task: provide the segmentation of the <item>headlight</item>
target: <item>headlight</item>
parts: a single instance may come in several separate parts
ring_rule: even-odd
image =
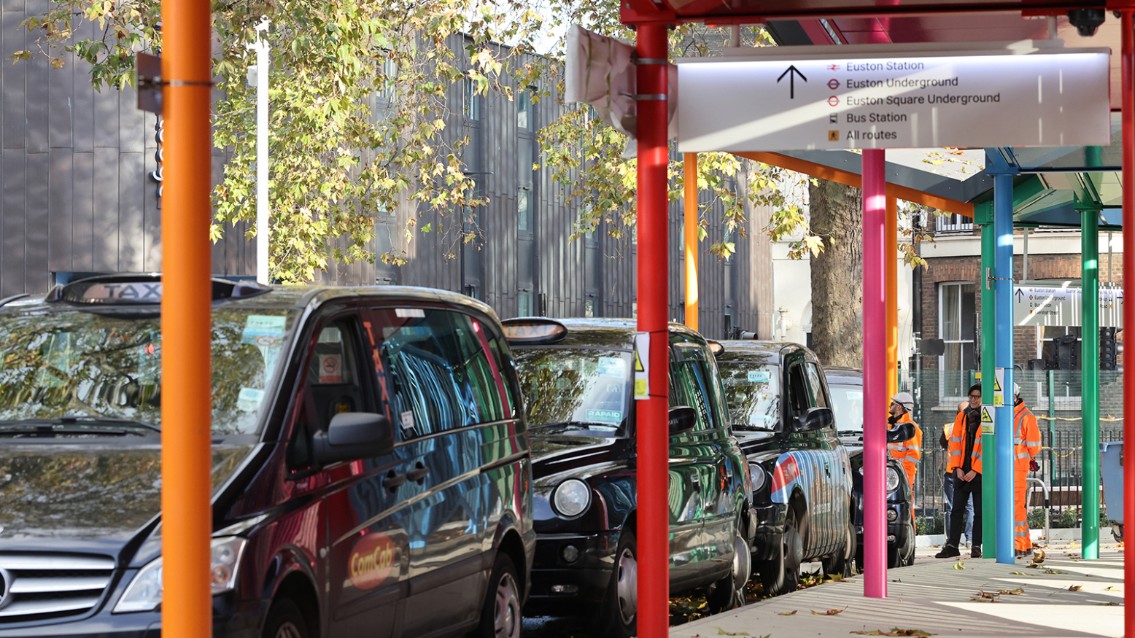
[[[894,491],[898,489],[900,484],[900,477],[898,472],[892,467],[888,466],[886,469],[886,488],[888,492]]]
[[[158,557],[142,568],[131,581],[124,594],[114,608],[114,613],[152,611],[162,603],[162,558]],[[225,537],[212,539],[211,550],[210,581],[211,591],[214,595],[232,590],[235,585],[240,559],[247,540],[240,537]]]
[[[754,464],[750,464],[749,466],[752,484],[752,488],[754,492],[760,491],[764,486],[767,480],[767,476],[765,471],[760,465]]]
[[[575,517],[586,511],[590,504],[591,496],[591,490],[585,482],[577,479],[568,479],[558,485],[553,494],[553,506],[558,513],[566,517]]]

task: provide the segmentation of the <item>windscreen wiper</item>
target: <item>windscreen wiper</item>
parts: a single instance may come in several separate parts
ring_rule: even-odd
[[[102,417],[82,416],[67,416],[47,419],[27,419],[0,421],[0,437],[40,437],[104,435],[108,436],[143,435],[153,432],[160,432],[160,428],[153,424],[135,420]]]

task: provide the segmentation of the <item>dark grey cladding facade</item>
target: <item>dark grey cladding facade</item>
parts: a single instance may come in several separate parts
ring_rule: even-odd
[[[68,58],[63,69],[52,69],[44,57],[12,65],[6,57],[33,44],[20,24],[28,12],[42,12],[46,0],[4,0],[0,44],[2,165],[0,208],[0,296],[45,290],[56,281],[83,273],[160,270],[162,244],[157,119],[136,109],[135,91],[92,90],[85,65]],[[524,170],[541,159],[535,133],[555,118],[560,107],[555,95],[529,104],[526,115],[520,115],[521,100],[490,93],[471,109],[464,85],[453,86],[447,135],[472,137],[464,161],[487,205],[475,210],[475,226],[456,214],[419,216],[418,228],[431,223],[431,233],[418,232],[406,248],[409,261],[400,267],[377,263],[331,264],[320,280],[339,284],[392,283],[437,287],[469,293],[491,304],[503,318],[531,313],[555,316],[631,316],[635,309],[635,244],[611,237],[604,226],[587,238],[569,241],[578,212],[565,187],[553,181],[550,169]],[[751,221],[747,238],[735,237],[738,252],[727,263],[703,250],[700,260],[700,327],[706,336],[724,338],[729,328],[755,330],[758,325],[759,288],[769,285],[770,272],[759,221]],[[213,270],[220,275],[253,275],[256,245],[245,237],[245,226],[226,227],[223,240],[213,245]],[[683,318],[682,209],[679,201],[670,209],[670,316]],[[376,214],[376,253],[398,248],[410,210],[407,203],[401,210]],[[724,234],[719,212],[711,209],[708,241],[719,241]],[[219,181],[224,154],[213,150],[213,175]],[[458,236],[476,227],[478,241],[464,244]],[[464,56],[463,41],[454,38],[454,51]],[[523,202],[530,202],[530,214],[521,216]]]

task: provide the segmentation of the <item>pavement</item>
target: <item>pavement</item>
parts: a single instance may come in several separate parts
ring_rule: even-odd
[[[915,563],[910,567],[888,570],[887,598],[865,598],[862,575],[805,589],[671,628],[670,637],[704,638],[723,636],[751,636],[755,638],[786,638],[853,635],[978,637],[1025,636],[1031,638],[1123,635],[1123,549],[1115,543],[1101,543],[1099,560],[1082,560],[1077,542],[1052,540],[1041,563],[1019,558],[1015,564],[1001,564],[992,559],[971,559],[965,548],[961,559],[933,559],[940,547],[925,539],[918,545]]]

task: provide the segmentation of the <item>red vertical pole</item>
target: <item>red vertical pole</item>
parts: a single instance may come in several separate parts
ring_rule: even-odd
[[[887,389],[886,368],[886,319],[884,250],[886,205],[885,180],[885,151],[881,149],[864,149],[862,155],[863,213],[863,369],[864,403],[863,493],[864,555],[864,596],[882,598],[887,594],[886,571],[885,470],[887,409],[889,397],[883,396]]]
[[[166,638],[211,637],[210,538],[212,530],[210,492],[210,259],[209,224],[211,220],[210,119],[211,96],[210,3],[193,0],[163,0],[161,8],[165,28],[162,59],[163,113],[165,124],[165,174],[162,216],[163,299],[161,317],[162,345],[162,532],[163,574],[162,635]]]
[[[1135,23],[1133,19],[1135,7],[1126,7],[1121,12],[1122,89],[1122,175],[1123,281],[1124,289],[1135,289]],[[1124,332],[1123,368],[1124,424],[1124,468],[1130,468],[1123,472],[1124,492],[1123,511],[1135,520],[1135,342],[1125,331],[1135,329],[1135,302],[1125,300],[1122,319]],[[1135,636],[1135,558],[1131,555],[1135,550],[1135,524],[1125,523],[1124,530],[1124,636]]]
[[[655,24],[638,25],[636,41],[637,63],[637,190],[637,248],[638,330],[649,334],[649,397],[637,403],[638,487],[637,535],[639,548],[638,577],[638,637],[657,638],[668,635],[669,560],[668,527],[668,324],[667,320],[668,284],[667,166],[668,162],[667,129],[667,26]]]

